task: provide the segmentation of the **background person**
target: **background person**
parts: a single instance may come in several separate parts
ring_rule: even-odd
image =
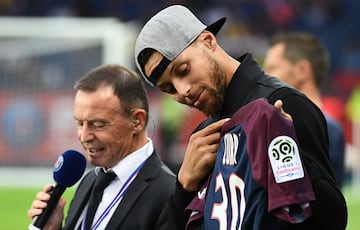
[[[164,164],[156,153],[152,141],[147,135],[146,128],[148,121],[149,106],[145,88],[140,77],[133,72],[118,65],[105,65],[94,69],[77,81],[75,85],[76,93],[75,97],[74,114],[78,129],[78,138],[85,151],[88,162],[96,168],[85,175],[80,183],[72,200],[65,222],[64,229],[77,229],[88,221],[100,229],[163,229],[160,213],[173,190],[175,185],[175,178],[171,171]],[[110,171],[116,173],[116,178],[104,189],[102,199],[96,211],[93,221],[87,219],[88,202],[93,185],[101,170],[106,172]],[[51,196],[47,192],[51,190],[51,185],[46,185],[43,191],[38,193],[28,212],[30,218],[41,214]],[[65,201],[62,197],[44,229],[60,229],[63,217],[63,210]],[[106,208],[111,211],[106,215],[101,216]]]
[[[150,85],[158,87],[162,91],[169,94],[174,100],[198,109],[208,116],[207,120],[202,123],[190,138],[185,154],[183,163],[179,170],[177,187],[174,194],[178,199],[172,200],[170,211],[170,218],[176,218],[177,225],[170,229],[184,229],[188,216],[182,212],[196,195],[212,169],[214,164],[220,135],[218,125],[222,118],[230,117],[241,107],[259,98],[266,98],[272,104],[279,99],[283,101],[284,110],[292,116],[298,140],[303,153],[304,165],[308,169],[316,200],[310,204],[312,212],[311,216],[302,223],[294,224],[283,222],[282,229],[305,229],[309,228],[345,229],[347,221],[347,210],[345,200],[340,190],[336,185],[329,158],[327,130],[325,119],[318,107],[296,90],[286,85],[277,79],[266,76],[250,54],[246,54],[237,59],[233,58],[223,50],[217,42],[215,35],[225,22],[223,18],[208,26],[205,25],[185,7],[178,5],[174,5],[166,8],[157,13],[144,25],[137,38],[135,49],[135,62],[141,74]],[[209,141],[209,136],[215,137]]]
[[[342,187],[344,182],[345,174],[345,139],[343,129],[340,123],[335,120],[330,114],[326,113],[322,102],[321,85],[328,74],[330,70],[329,63],[329,55],[324,45],[315,37],[310,34],[303,32],[284,32],[273,36],[269,40],[269,48],[266,54],[264,62],[264,69],[267,74],[274,76],[287,83],[293,86],[302,92],[320,108],[323,110],[327,124],[329,139],[329,148],[330,158],[334,171],[338,185]]]

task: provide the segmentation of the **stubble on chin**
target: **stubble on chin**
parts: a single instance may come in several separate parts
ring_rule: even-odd
[[[221,115],[220,114],[223,106],[226,90],[225,81],[225,73],[222,71],[217,63],[213,62],[211,70],[212,70],[212,74],[210,77],[210,79],[214,86],[214,88],[210,89],[208,89],[210,97],[212,101],[212,103],[210,107],[204,108],[204,113],[208,116],[212,116],[212,117]]]
[[[222,110],[223,105],[226,92],[226,75],[221,66],[217,63],[215,59],[211,57],[208,53],[204,52],[202,56],[206,57],[209,63],[209,78],[212,87],[207,87],[206,89],[209,96],[208,101],[210,103],[208,103],[200,108],[196,108],[198,109],[202,112],[208,117],[212,117],[219,116]]]
[[[210,90],[210,94],[213,101],[212,105],[208,107],[204,108],[203,112],[206,116],[211,117],[209,116],[215,117],[213,116],[218,116],[220,113],[221,112],[224,99],[224,95],[221,91],[215,90]]]

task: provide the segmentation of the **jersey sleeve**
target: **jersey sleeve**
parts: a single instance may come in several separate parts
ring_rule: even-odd
[[[298,144],[294,128],[291,121],[286,119],[271,105],[264,99],[258,99],[241,108],[233,117],[232,122],[243,124],[243,128],[247,136],[247,149],[254,179],[259,185],[267,191],[268,197],[268,212],[285,221],[292,223],[298,223],[304,221],[311,213],[309,202],[315,200],[315,198],[310,179],[301,159],[301,151]]]

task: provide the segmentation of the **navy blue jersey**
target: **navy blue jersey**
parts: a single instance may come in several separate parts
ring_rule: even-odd
[[[294,223],[303,222],[311,213],[309,202],[316,199],[307,173],[302,163],[295,133],[292,122],[283,118],[274,108],[263,99],[257,99],[237,111],[229,121],[225,123],[222,129],[223,134],[212,175],[188,207],[192,212],[187,229],[195,229],[199,227],[211,230],[247,229],[279,229],[279,220]]]

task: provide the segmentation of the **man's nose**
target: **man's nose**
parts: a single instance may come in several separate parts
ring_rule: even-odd
[[[78,130],[78,136],[81,143],[90,142],[92,139],[93,141],[94,135],[90,127],[88,126],[90,125],[85,124],[80,128]]]
[[[191,86],[187,82],[182,79],[174,79],[173,83],[176,90],[179,95],[183,97],[189,97],[190,93]]]

